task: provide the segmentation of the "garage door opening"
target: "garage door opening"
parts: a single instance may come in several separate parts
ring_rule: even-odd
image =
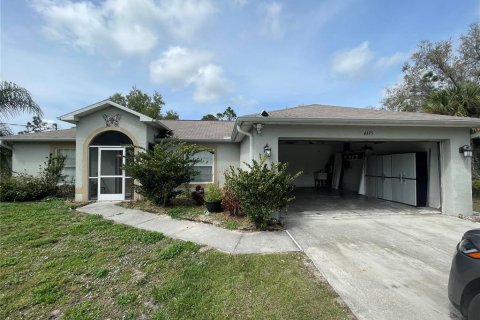
[[[373,207],[372,199],[376,199],[415,207],[441,209],[441,185],[439,147],[439,142],[431,141],[342,141],[308,140],[283,138],[278,141],[278,158],[280,162],[289,164],[288,169],[290,173],[303,172],[296,180],[297,193],[302,195],[319,196],[329,199],[338,199],[343,197],[349,201],[369,201]]]

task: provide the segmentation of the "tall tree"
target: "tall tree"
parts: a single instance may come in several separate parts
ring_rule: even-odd
[[[217,120],[224,121],[231,121],[236,119],[237,118],[237,114],[235,112],[232,107],[228,106],[225,110],[225,111],[221,113],[217,113],[216,115],[210,114],[208,114],[204,115],[201,119],[203,121],[219,121]]]
[[[133,86],[130,92],[125,96],[120,93],[116,93],[112,95],[109,99],[112,101],[148,116],[154,119],[164,119],[166,117],[162,115],[162,109],[165,104],[162,96],[159,92],[155,91],[151,96],[143,92],[139,89]],[[165,116],[170,119],[178,119],[178,114],[172,110],[168,110]]]
[[[27,130],[19,132],[19,134],[31,133],[32,132],[53,131],[58,129],[57,124],[55,123],[44,121],[41,117],[37,116],[34,116],[31,122],[27,122],[26,129]]]
[[[203,121],[218,121],[218,119],[215,115],[211,114],[206,114],[208,115],[204,115],[201,119]]]
[[[412,54],[410,61],[403,66],[403,82],[387,89],[386,96],[382,102],[384,107],[391,110],[402,111],[421,111],[430,95],[436,91],[445,89],[460,90],[464,84],[473,83],[480,83],[480,23],[471,24],[467,34],[460,37],[460,44],[456,49],[452,39],[433,43],[429,41],[423,41],[419,43],[417,51]]]
[[[1,81],[0,84],[0,136],[12,134],[12,132],[6,123],[2,123],[7,119],[18,115],[21,113],[32,113],[42,117],[42,112],[39,106],[33,99],[28,91],[24,88],[19,86],[13,82]]]
[[[168,120],[178,120],[179,118],[179,114],[176,112],[172,110],[168,110],[163,117],[163,119]]]
[[[217,118],[220,120],[224,120],[231,121],[236,119],[237,117],[237,115],[233,109],[229,105],[223,113],[217,113]]]

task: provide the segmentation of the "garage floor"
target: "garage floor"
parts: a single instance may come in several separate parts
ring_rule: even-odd
[[[458,314],[450,305],[447,296],[447,283],[452,255],[458,242],[465,231],[480,227],[480,225],[454,217],[445,216],[432,209],[421,209],[346,193],[316,192],[307,189],[298,191],[296,199],[290,207],[286,223],[289,231],[336,291],[350,307],[359,319],[459,319]]]
[[[427,208],[420,208],[384,200],[376,199],[364,196],[348,191],[328,189],[298,188],[295,193],[296,199],[289,204],[289,215],[293,214],[296,216],[311,216],[334,215],[349,215],[372,216],[395,214],[401,214],[405,215],[412,214],[440,214],[439,209]]]

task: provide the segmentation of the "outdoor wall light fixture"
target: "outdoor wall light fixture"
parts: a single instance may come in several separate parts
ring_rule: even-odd
[[[473,152],[472,148],[469,145],[465,145],[459,148],[459,153],[462,153],[464,157],[471,157],[473,156]]]
[[[270,158],[271,156],[271,149],[267,143],[264,148],[264,154],[268,157]]]

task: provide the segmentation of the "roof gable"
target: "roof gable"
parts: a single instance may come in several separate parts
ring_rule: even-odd
[[[107,99],[88,106],[74,111],[58,117],[58,119],[66,122],[73,123],[78,122],[80,118],[98,111],[103,109],[109,106],[112,106],[131,114],[138,116],[140,121],[145,122],[151,122],[155,123],[156,121],[150,117],[126,107]]]

